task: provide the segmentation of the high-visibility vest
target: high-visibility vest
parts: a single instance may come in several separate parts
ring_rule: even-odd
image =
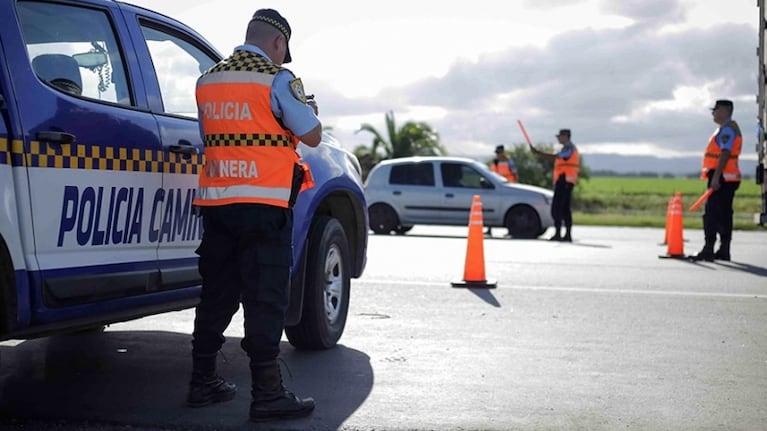
[[[573,150],[570,157],[566,161],[564,158],[557,156],[554,163],[553,178],[553,182],[556,184],[558,178],[564,173],[566,182],[572,184],[576,184],[579,172],[580,162],[580,158],[577,150],[573,145]]]
[[[724,167],[722,174],[725,182],[734,182],[741,181],[741,173],[738,164],[738,158],[741,152],[742,142],[742,136],[741,131],[738,125],[735,121],[730,121],[717,129],[711,137],[703,157],[701,179],[708,179],[708,175],[709,171],[715,171],[717,167],[719,158],[721,154],[721,150],[717,142],[717,138],[724,126],[730,126],[735,132],[735,136],[733,146],[729,158]]]
[[[212,206],[240,203],[257,203],[285,207],[289,207],[295,167],[300,166],[299,157],[295,150],[298,140],[291,131],[281,125],[272,113],[270,94],[274,78],[281,68],[260,55],[246,51],[235,51],[233,55],[217,64],[202,75],[197,82],[196,95],[203,135],[205,164],[200,174],[198,192],[194,201],[195,205]]]
[[[494,159],[490,167],[493,172],[495,172],[504,177],[511,182],[517,182],[517,178],[516,174],[512,171],[508,160],[504,161],[496,159]]]

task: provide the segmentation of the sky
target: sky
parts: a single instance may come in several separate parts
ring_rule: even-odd
[[[526,142],[516,122],[521,120],[533,142],[554,144],[558,128],[572,128],[572,139],[587,160],[589,155],[655,156],[663,158],[700,157],[715,127],[709,109],[716,99],[725,98],[735,101],[735,118],[744,134],[743,159],[755,159],[758,12],[755,0],[505,0],[475,0],[469,3],[422,0],[375,2],[334,0],[267,3],[237,0],[184,1],[127,0],[176,18],[200,32],[224,56],[243,41],[246,25],[256,8],[273,7],[289,20],[293,33],[289,44],[293,61],[285,66],[302,79],[307,94],[315,94],[323,126],[328,127],[346,149],[371,144],[372,134],[357,131],[364,122],[383,132],[385,112],[393,111],[397,126],[411,120],[431,124],[449,154],[489,160],[496,145],[512,146]]]

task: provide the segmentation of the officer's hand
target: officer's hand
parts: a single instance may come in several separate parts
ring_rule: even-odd
[[[710,188],[715,191],[719,190],[720,186],[720,182],[718,177],[716,176],[714,176],[711,181]]]

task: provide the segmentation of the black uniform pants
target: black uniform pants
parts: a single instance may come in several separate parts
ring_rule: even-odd
[[[706,246],[710,248],[714,246],[718,234],[721,243],[728,247],[732,237],[733,223],[733,204],[735,192],[739,188],[740,182],[726,182],[720,179],[720,188],[709,196],[705,204],[703,219],[704,235]],[[709,175],[708,185],[710,185],[711,180]]]
[[[194,354],[210,354],[218,352],[225,340],[224,333],[241,302],[244,310],[244,336],[241,345],[252,361],[263,361],[275,359],[278,355],[289,297],[290,269],[292,262],[292,235],[293,215],[291,209],[259,204],[235,204],[202,208],[203,226],[204,230],[202,242],[197,250],[199,257],[199,271],[203,279],[201,297],[196,309],[192,345]]]
[[[565,181],[564,175],[560,175],[560,176],[555,183],[554,192],[551,208],[551,213],[557,234],[563,224],[569,230],[572,225],[572,219],[571,202],[574,185]]]

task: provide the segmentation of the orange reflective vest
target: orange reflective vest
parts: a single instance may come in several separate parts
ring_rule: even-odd
[[[493,172],[495,172],[504,177],[511,182],[517,182],[517,177],[515,173],[511,169],[508,161],[495,159],[490,167]]]
[[[708,179],[708,175],[709,171],[715,171],[717,167],[719,158],[722,152],[717,142],[717,138],[720,134],[723,126],[730,126],[735,132],[735,136],[730,156],[726,163],[722,172],[723,177],[725,182],[734,182],[741,181],[741,173],[738,164],[738,158],[740,154],[742,145],[742,135],[738,124],[731,120],[716,130],[710,139],[703,158],[701,177],[703,179]]]
[[[579,154],[576,148],[573,145],[573,150],[571,156],[566,160],[558,156],[555,160],[553,174],[553,181],[555,184],[560,175],[564,174],[566,182],[572,184],[576,184],[579,172],[580,160]]]
[[[282,126],[273,115],[271,108],[271,87],[274,77],[282,69],[263,57],[249,51],[236,51],[232,56],[220,62],[202,75],[197,81],[196,96],[203,135],[205,163],[199,177],[199,189],[193,204],[203,206],[213,206],[237,203],[256,203],[288,208],[294,184],[295,168],[301,169],[299,156],[295,150],[298,140],[291,131]]]

